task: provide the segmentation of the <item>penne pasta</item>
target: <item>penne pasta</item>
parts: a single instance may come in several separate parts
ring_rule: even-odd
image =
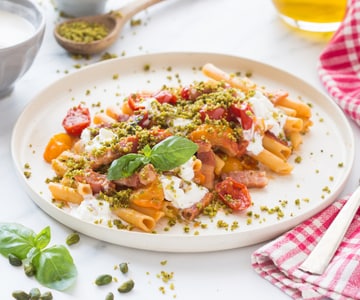
[[[165,212],[161,210],[156,209],[147,207],[142,207],[131,203],[130,206],[130,208],[135,209],[135,210],[140,212],[151,217],[157,222],[163,217],[165,216]]]
[[[78,162],[82,160],[81,156],[69,150],[65,150],[67,151],[62,152],[58,157],[52,160],[51,165],[57,176],[62,177],[66,174],[65,173],[69,170],[68,162],[72,161],[74,162]]]
[[[101,124],[113,124],[117,121],[116,120],[104,113],[96,113],[93,119],[94,124],[100,125]]]
[[[110,105],[112,106],[108,106],[105,111],[106,115],[113,119],[117,121],[120,120],[121,116],[124,115],[124,114],[122,110],[119,106],[115,105]]]
[[[62,201],[69,202],[77,204],[80,204],[83,200],[84,199],[82,195],[77,191],[79,190],[60,184],[61,183],[57,183],[49,182],[48,187],[51,192],[54,199],[58,201]]]
[[[263,143],[264,148],[271,152],[280,158],[284,160],[287,160],[291,154],[292,153],[292,149],[291,148],[272,137],[267,134],[265,134],[262,141]]]
[[[292,171],[293,167],[285,160],[277,156],[271,152],[265,149],[256,155],[254,154],[250,154],[250,156],[254,158],[269,168],[273,171],[279,174],[288,174]]]
[[[93,194],[90,184],[87,184],[79,182],[78,185],[77,189],[78,193],[84,197],[88,196],[92,196]]]
[[[295,110],[296,112],[296,117],[310,118],[311,116],[311,108],[306,104],[302,102],[298,101],[292,100],[286,97],[282,97],[281,96],[275,104],[276,105],[278,105],[290,108]]]
[[[116,215],[126,222],[146,232],[151,232],[154,228],[156,224],[156,221],[151,217],[131,208],[117,208],[112,211],[116,214]]]
[[[232,76],[229,74],[218,68],[212,64],[208,63],[209,64],[205,64],[202,68],[202,72],[207,76],[217,81],[223,81],[227,83],[231,86],[239,89],[245,92],[249,90],[249,89],[253,89],[256,85],[256,84],[246,77],[242,77]]]
[[[303,120],[299,118],[295,117],[288,116],[284,125],[284,130],[289,132],[290,131],[295,131],[299,132],[303,130]]]
[[[287,137],[290,141],[294,150],[298,150],[300,146],[302,143],[302,133],[293,131],[291,132],[286,133]]]
[[[280,105],[278,105],[274,106],[284,112],[287,116],[296,117],[297,113],[297,111],[295,109],[288,107]]]

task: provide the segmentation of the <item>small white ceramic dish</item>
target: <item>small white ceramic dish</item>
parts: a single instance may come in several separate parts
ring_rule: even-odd
[[[0,99],[11,93],[17,80],[21,78],[33,63],[42,43],[45,29],[45,18],[40,8],[32,0],[2,0],[0,3]]]
[[[106,4],[108,0],[56,0],[56,4],[59,12],[63,13],[67,16],[72,17],[77,17],[84,16],[101,14],[105,12]]]

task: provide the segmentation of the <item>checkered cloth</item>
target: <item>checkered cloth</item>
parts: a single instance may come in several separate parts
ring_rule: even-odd
[[[255,271],[294,299],[360,299],[360,208],[357,212],[343,240],[330,263],[325,271],[322,275],[313,275],[303,271],[298,268],[316,245],[337,214],[344,204],[346,199],[340,199],[335,202],[324,210],[273,241],[256,250],[252,255],[252,265]]]
[[[331,41],[323,51],[320,57],[319,70],[320,79],[327,91],[348,116],[351,117],[360,127],[360,1],[356,0],[351,0],[348,7],[348,11],[340,27],[334,35]]]

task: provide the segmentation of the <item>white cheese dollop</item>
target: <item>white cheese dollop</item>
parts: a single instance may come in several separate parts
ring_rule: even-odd
[[[153,102],[157,102],[156,98],[152,97],[145,97],[140,103],[141,106],[144,106],[144,109],[150,113],[151,113],[152,109],[153,111],[152,104]]]
[[[195,175],[194,173],[193,166],[196,160],[196,156],[192,156],[188,161],[177,168],[177,176],[173,175],[161,175],[160,180],[162,184],[165,197],[165,199],[172,202],[174,206],[181,209],[189,207],[198,202],[205,196],[209,189],[198,185],[192,181]]]
[[[172,120],[172,126],[177,127],[184,127],[192,123],[192,120],[188,119],[180,118],[176,118]]]
[[[179,172],[178,176],[183,179],[189,181],[193,180],[194,176],[195,176],[193,166],[196,158],[193,155],[193,157],[189,159],[186,163],[182,164],[179,168]]]
[[[161,175],[160,180],[162,184],[165,197],[166,200],[171,201],[174,206],[181,209],[189,207],[198,202],[205,196],[208,191],[205,187],[199,186],[195,183],[191,181],[185,181],[177,176],[169,175]]]
[[[284,132],[283,127],[286,121],[287,116],[280,110],[274,106],[272,102],[262,93],[260,91],[256,91],[254,95],[248,99],[250,105],[253,112],[257,119],[264,121],[265,131],[268,130],[276,136],[284,136]],[[243,130],[244,137],[249,143],[247,147],[247,151],[256,155],[260,153],[263,149],[262,142],[262,136],[259,132],[254,129],[254,123],[252,128],[248,130]]]
[[[108,222],[114,219],[111,211],[109,206],[109,202],[105,201],[98,200],[93,197],[88,197],[81,202],[80,205],[76,206],[75,205],[71,207],[70,214],[84,221],[93,223],[95,222],[99,224],[108,225]]]
[[[116,136],[111,130],[104,128],[99,129],[99,134],[92,139],[91,138],[91,134],[90,130],[86,128],[87,129],[84,129],[81,135],[81,140],[85,147],[86,148],[84,148],[86,152],[91,152],[100,148],[103,146],[103,143],[112,141]]]
[[[265,124],[265,128],[271,132],[276,136],[283,134],[283,127],[285,123],[287,117],[282,111],[275,107],[271,101],[262,93],[260,91],[256,91],[254,95],[250,98],[248,100],[255,115],[259,119],[263,119]]]
[[[243,136],[247,135],[247,136],[251,134],[251,138],[247,139],[249,142],[249,143],[246,149],[250,152],[256,155],[260,154],[264,148],[262,144],[262,135],[258,132],[251,132],[251,130],[247,130],[245,135]]]

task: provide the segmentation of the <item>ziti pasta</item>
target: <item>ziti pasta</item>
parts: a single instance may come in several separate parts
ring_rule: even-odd
[[[291,174],[293,167],[288,160],[291,155],[302,143],[302,137],[312,125],[310,107],[303,103],[289,98],[288,93],[280,91],[273,92],[260,88],[251,80],[226,73],[214,65],[206,64],[202,71],[209,79],[205,81],[196,81],[186,86],[171,87],[165,86],[154,92],[143,92],[135,91],[125,97],[120,105],[109,106],[104,111],[91,116],[88,108],[82,105],[70,108],[62,123],[65,131],[52,136],[44,152],[44,158],[52,167],[56,175],[48,185],[54,201],[68,207],[73,215],[88,221],[122,228],[137,229],[146,232],[153,232],[161,219],[193,221],[203,214],[208,214],[208,208],[212,206],[221,207],[232,212],[245,210],[251,206],[250,188],[264,188],[268,183],[268,173],[283,175]]]

